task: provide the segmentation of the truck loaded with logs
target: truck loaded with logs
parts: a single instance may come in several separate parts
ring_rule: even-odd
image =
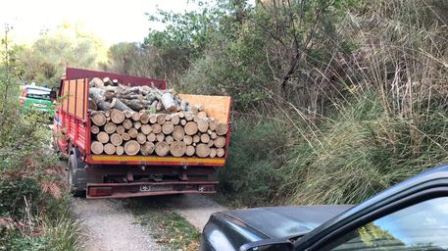
[[[67,68],[57,93],[58,105],[54,120],[53,135],[54,145],[60,153],[68,157],[68,178],[71,191],[78,194],[86,192],[86,198],[120,198],[168,194],[203,193],[214,193],[217,182],[215,178],[216,169],[225,166],[230,136],[230,120],[231,98],[226,96],[212,96],[181,94],[166,88],[166,81],[154,79],[128,76],[112,73],[71,68]]]

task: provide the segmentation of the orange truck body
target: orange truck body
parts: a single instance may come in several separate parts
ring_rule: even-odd
[[[53,135],[54,145],[63,154],[69,156],[74,154],[81,164],[86,185],[85,190],[88,198],[120,198],[167,194],[192,193],[215,193],[217,181],[213,178],[217,169],[225,166],[230,139],[230,130],[227,136],[226,155],[222,158],[175,157],[110,155],[95,155],[90,152],[91,138],[90,128],[91,124],[88,107],[89,87],[89,81],[94,77],[117,79],[120,83],[134,85],[151,85],[161,89],[166,89],[166,82],[161,80],[128,76],[113,73],[71,68],[67,68],[65,75],[62,79],[58,94],[59,102],[54,120]],[[230,129],[231,98],[226,96],[207,96],[201,95],[179,94],[181,98],[195,105],[202,105],[207,113],[221,123],[227,123]],[[122,176],[123,182],[118,182],[114,179],[107,179],[112,176],[117,177]],[[139,180],[138,177],[146,177]]]

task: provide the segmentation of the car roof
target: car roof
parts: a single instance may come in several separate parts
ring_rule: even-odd
[[[447,187],[448,185],[448,165],[441,165],[443,166],[436,167],[423,172],[415,176],[397,184],[377,194],[356,206],[353,207],[331,219],[325,223],[315,229],[309,233],[299,240],[300,243],[306,242],[310,240],[315,236],[327,229],[331,228],[335,225],[351,218],[359,213],[369,209],[377,205],[384,203],[387,199],[406,191],[424,184],[429,183],[440,180],[445,180]]]
[[[34,90],[45,91],[50,92],[51,90],[50,88],[38,86],[32,85],[26,85],[22,88],[29,90]]]

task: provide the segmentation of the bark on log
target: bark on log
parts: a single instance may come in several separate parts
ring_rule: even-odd
[[[109,141],[109,134],[108,134],[105,132],[99,132],[97,135],[97,139],[100,143],[105,144]]]
[[[108,142],[105,146],[104,144],[104,152],[109,155],[111,155],[115,154],[116,150],[116,148],[113,144],[109,143]]]
[[[138,133],[137,129],[133,128],[132,128],[128,130],[128,133],[131,138],[135,139],[137,137]]]
[[[89,95],[95,103],[99,109],[105,111],[111,109],[111,107],[110,103],[106,102],[104,99],[104,95],[105,91],[104,89],[96,88],[89,88]]]
[[[141,128],[142,133],[146,135],[148,135],[150,132],[151,134],[152,128],[149,124],[143,124]]]
[[[88,101],[88,109],[93,111],[97,111],[98,109],[98,107],[93,99],[89,98]]]
[[[203,143],[196,145],[196,154],[198,157],[205,158],[209,156],[210,154],[210,149],[208,145],[206,144],[201,144]]]
[[[134,128],[138,130],[140,129],[142,125],[140,121],[136,121],[135,123],[134,121]]]
[[[209,127],[209,123],[207,119],[205,118],[200,118],[197,120],[198,130],[203,133],[207,132],[207,131]]]
[[[132,156],[137,154],[140,150],[140,145],[137,141],[133,140],[129,140],[131,141],[126,142],[124,146],[125,153],[128,155]]]
[[[132,118],[133,111],[125,111],[124,114],[125,112],[125,117],[128,119]]]
[[[175,140],[180,141],[184,139],[185,133],[184,128],[181,126],[177,126],[179,125],[175,126],[173,130],[172,135]]]
[[[102,112],[95,112],[91,118],[92,123],[97,126],[101,126],[105,125],[107,121],[106,118],[105,114]]]
[[[125,129],[128,130],[132,128],[133,126],[133,124],[131,120],[129,119],[125,119],[122,124]]]
[[[210,139],[210,136],[208,134],[204,133],[202,135],[201,133],[200,139],[202,143],[207,143],[205,144],[209,143]]]
[[[174,126],[172,122],[170,121],[166,121],[162,126],[162,132],[166,135],[168,135],[172,133],[174,129]]]
[[[189,146],[186,146],[186,150],[185,154],[188,156],[193,156],[195,153],[195,147],[191,145],[187,145]]]
[[[155,151],[158,156],[166,156],[170,150],[170,147],[168,143],[161,141],[163,142],[158,142],[155,147]]]
[[[193,122],[191,121],[187,123],[184,128],[186,135],[195,135],[198,131],[198,126],[196,122]]]
[[[214,141],[214,145],[219,148],[221,148],[225,146],[226,144],[226,138],[224,137],[217,137]]]
[[[224,157],[225,153],[225,150],[222,148],[218,148],[217,151],[217,157]]]
[[[228,125],[225,123],[218,123],[216,129],[216,131],[217,135],[221,136],[226,134],[228,131]]]
[[[170,144],[170,153],[175,157],[180,157],[184,155],[186,151],[186,144],[184,142],[180,141],[175,141]]]
[[[156,134],[154,133],[150,133],[149,135],[148,133],[147,140],[147,141],[152,142],[156,141]]]
[[[155,147],[154,143],[150,142],[146,142],[145,144],[141,146],[140,153],[141,151],[142,155],[146,156],[150,155],[154,152],[155,148]]]
[[[153,124],[155,125],[152,125],[153,131],[156,135],[157,134],[161,133],[162,129],[161,125],[157,124]]]
[[[118,125],[119,124],[120,124],[125,120],[125,116],[123,112],[119,110],[115,109],[114,108],[111,112],[110,117],[111,115],[111,121]]]
[[[116,130],[117,129],[117,125],[116,124],[112,122],[108,122],[104,127],[104,131],[109,134],[113,134]]]
[[[145,143],[147,139],[146,137],[147,136],[142,133],[138,133],[136,139],[138,143],[143,144]]]
[[[122,146],[116,146],[116,154],[119,155],[123,155],[124,153],[124,147]]]
[[[183,139],[183,140],[186,144],[187,145],[191,145],[193,142],[193,138],[191,136],[187,135],[185,135]]]
[[[93,154],[97,154],[98,155],[103,153],[104,149],[104,147],[102,143],[97,141],[93,141],[91,145],[91,151]]]
[[[177,110],[176,102],[172,94],[167,92],[162,95],[161,100],[165,110],[169,112],[173,112]]]
[[[91,128],[91,133],[96,134],[98,134],[100,130],[98,126],[92,125]]]
[[[115,133],[110,136],[110,142],[115,146],[119,146],[123,143],[123,139],[121,135],[117,133]]]
[[[210,147],[213,147],[214,146],[214,142],[215,141],[211,140],[206,144]]]
[[[132,109],[125,104],[119,99],[117,98],[112,98],[111,107],[112,108],[117,109],[121,111],[132,111]]]

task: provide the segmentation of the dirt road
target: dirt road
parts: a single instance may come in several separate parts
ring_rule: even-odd
[[[74,198],[72,202],[72,208],[74,213],[80,221],[81,226],[85,234],[86,240],[84,248],[88,251],[107,251],[130,250],[142,251],[147,250],[163,250],[151,237],[150,233],[146,229],[139,225],[130,211],[123,206],[123,201],[119,200],[90,200]],[[226,209],[207,197],[199,195],[184,195],[186,196],[162,197],[157,200],[160,203],[166,203],[166,208],[172,210],[186,219],[188,222],[201,231],[211,214],[218,211],[222,211]],[[148,198],[147,203],[151,203],[150,197]]]

